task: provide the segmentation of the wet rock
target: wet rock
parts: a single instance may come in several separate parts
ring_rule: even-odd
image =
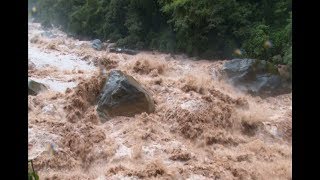
[[[92,41],[92,48],[94,48],[96,50],[101,50],[102,48],[102,42],[98,39],[96,39]]]
[[[40,92],[42,91],[46,91],[48,89],[44,84],[37,82],[33,80],[28,79],[28,95],[36,95]]]
[[[125,116],[129,117],[144,112],[150,113],[154,112],[155,107],[153,99],[147,91],[131,76],[127,75],[122,72],[118,70],[112,70],[109,74],[105,85],[100,96],[99,97],[97,111],[101,120],[101,122],[105,122],[107,120],[111,117],[118,116]]]
[[[281,76],[285,79],[289,81],[293,80],[292,79],[292,66],[286,65],[278,65],[278,67],[277,65],[278,69],[280,76]]]
[[[277,94],[286,93],[290,91],[290,90],[286,85],[285,79],[281,77],[276,66],[269,62],[263,60],[249,59],[234,59],[224,63],[223,70],[226,74],[232,84],[239,88],[252,94],[259,95],[273,95]]]
[[[288,65],[278,65],[278,70],[280,75],[285,81],[284,86],[289,89],[292,89],[292,66]]]

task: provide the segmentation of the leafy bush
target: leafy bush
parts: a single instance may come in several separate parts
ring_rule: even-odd
[[[246,51],[246,55],[250,57],[257,58],[265,59],[268,58],[268,49],[264,47],[264,43],[268,41],[270,39],[269,36],[269,27],[263,24],[258,24],[254,26],[253,26],[251,30],[250,31],[250,35],[248,39],[243,43],[243,47]]]
[[[283,59],[283,63],[290,65],[292,65],[292,46],[289,47],[289,48],[285,50],[284,58]]]

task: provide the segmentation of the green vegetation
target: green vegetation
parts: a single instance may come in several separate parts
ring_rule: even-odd
[[[32,160],[29,160],[28,162],[31,167],[28,168],[28,180],[39,180],[39,178],[38,174],[34,171],[33,164]]]
[[[49,26],[53,24],[61,26],[65,31],[80,38],[98,38],[102,40],[109,40],[127,48],[146,49],[154,49],[167,52],[184,52],[190,55],[208,58],[233,58],[235,49],[241,49],[240,57],[244,57],[262,59],[276,63],[285,64],[292,64],[292,29],[291,0],[263,0],[259,1],[247,0],[153,0],[29,0],[29,3],[35,3],[37,10],[33,16],[45,26]],[[268,47],[264,47],[266,42],[270,42]]]

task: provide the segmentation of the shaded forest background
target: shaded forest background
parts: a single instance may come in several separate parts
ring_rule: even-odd
[[[81,39],[94,39],[98,38],[104,41],[109,40],[122,47],[137,49],[159,50],[163,52],[182,53],[203,58],[224,59],[228,58],[241,57],[261,59],[270,61],[276,64],[292,64],[292,0],[173,0],[28,0],[29,10],[33,17],[45,27],[58,26],[71,35]]]

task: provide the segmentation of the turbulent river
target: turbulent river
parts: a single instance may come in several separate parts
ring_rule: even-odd
[[[156,52],[141,52],[136,55],[110,53],[106,50],[97,51],[92,48],[89,41],[82,41],[69,37],[63,32],[57,29],[43,30],[38,23],[29,23],[28,61],[29,65],[28,75],[30,79],[43,83],[48,87],[48,91],[42,92],[35,96],[28,96],[28,155],[41,179],[182,179],[267,179],[292,179],[292,94],[285,94],[275,97],[262,98],[249,95],[241,92],[226,83],[220,73],[224,60],[193,60],[183,55],[173,55]],[[118,69],[132,76],[151,93],[155,101],[156,109],[154,113],[148,114],[144,113],[129,117],[116,117],[104,123],[100,122],[95,110],[96,104],[91,100],[96,98],[95,93],[103,82],[101,70]],[[55,36],[45,36],[49,32]]]

